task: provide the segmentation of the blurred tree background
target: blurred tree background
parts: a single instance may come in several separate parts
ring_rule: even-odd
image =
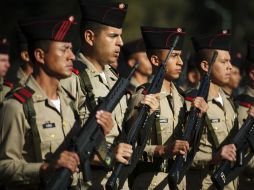
[[[140,26],[154,26],[177,27],[183,27],[189,34],[185,42],[185,52],[192,51],[190,36],[204,34],[217,31],[223,28],[227,28],[231,29],[233,36],[233,49],[240,50],[244,52],[246,51],[246,43],[248,39],[254,39],[254,28],[252,24],[254,23],[254,1],[246,0],[188,0],[174,0],[124,0],[120,2],[128,2],[128,11],[123,29],[123,38],[125,42],[131,40],[135,39],[141,36],[140,31]],[[74,14],[80,19],[79,0],[2,0],[1,5],[1,14],[0,21],[1,25],[0,32],[0,37],[7,37],[13,45],[12,48],[12,62],[15,62],[15,39],[13,30],[18,20],[24,18],[29,17],[42,16],[47,17],[65,14]],[[109,0],[95,0],[98,1],[111,1]],[[78,40],[76,47],[80,46]]]

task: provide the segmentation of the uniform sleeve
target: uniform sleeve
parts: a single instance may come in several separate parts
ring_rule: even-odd
[[[42,163],[30,163],[24,159],[24,155],[28,154],[23,148],[26,142],[25,139],[25,135],[29,126],[27,122],[23,113],[23,108],[21,104],[14,100],[9,100],[4,103],[0,115],[0,145],[1,143],[0,150],[0,181],[7,183],[14,183],[31,184],[39,182],[39,170]]]

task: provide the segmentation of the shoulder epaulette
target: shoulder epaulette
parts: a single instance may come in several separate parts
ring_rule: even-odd
[[[24,104],[27,100],[31,98],[34,93],[34,92],[31,88],[27,87],[22,87],[24,88],[21,88],[16,91],[12,94],[12,97],[20,102],[20,103]]]
[[[196,89],[193,89],[186,91],[184,98],[186,101],[192,101],[197,95],[198,90]]]
[[[12,89],[14,86],[14,84],[8,81],[4,81],[3,85],[10,87]]]
[[[240,95],[235,99],[236,103],[237,101],[239,105],[244,107],[249,108],[254,104],[254,97],[248,96],[250,95],[242,94]]]
[[[79,70],[75,68],[73,68],[72,71],[74,74],[79,75]]]

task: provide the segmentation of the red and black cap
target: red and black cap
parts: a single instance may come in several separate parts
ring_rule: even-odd
[[[231,51],[230,56],[231,54],[231,64],[241,70],[243,65],[243,54],[241,52],[237,51]]]
[[[170,49],[173,45],[176,36],[178,36],[180,37],[178,42],[175,48],[175,50],[181,50],[182,48],[184,37],[186,33],[184,32],[182,28],[171,28],[153,27],[141,27],[141,30],[144,42],[147,50],[158,49]]]
[[[72,42],[74,37],[77,33],[76,31],[78,30],[77,23],[73,20],[75,20],[74,16],[68,16],[70,17],[60,18],[52,18],[48,19],[40,18],[32,18],[24,20],[19,21],[19,25],[22,31],[27,39],[28,42],[32,41],[47,40],[65,42]]]
[[[222,30],[221,32],[202,37],[192,37],[192,41],[194,49],[197,51],[201,49],[216,49],[221,50],[230,51],[231,45],[231,35],[229,30]]]
[[[9,54],[9,44],[7,39],[5,38],[1,39],[0,37],[0,54]]]
[[[131,56],[133,54],[139,52],[146,52],[145,44],[144,43],[143,39],[137,39],[132,41],[125,43],[127,44],[124,44],[123,48],[122,48],[124,56],[127,58]]]
[[[117,28],[122,28],[123,23],[127,12],[127,9],[128,5],[124,3],[106,2],[96,2],[84,0],[80,0],[80,4],[82,16],[82,23],[86,23],[87,21],[91,21],[109,26],[111,26]]]
[[[252,41],[248,41],[247,48],[247,60],[254,63],[254,41],[250,40]]]

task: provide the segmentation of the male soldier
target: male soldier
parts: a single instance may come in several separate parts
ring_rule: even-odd
[[[26,86],[19,89],[13,93],[12,97],[5,101],[1,110],[0,119],[0,145],[0,174],[1,172],[0,182],[6,186],[6,189],[24,189],[28,190],[33,189],[39,189],[47,176],[58,168],[64,167],[69,169],[74,173],[78,172],[79,158],[77,154],[69,151],[63,151],[58,158],[52,158],[52,154],[60,144],[64,141],[66,136],[75,123],[75,108],[70,106],[71,102],[59,85],[60,80],[71,75],[73,66],[73,61],[75,57],[72,51],[72,46],[73,34],[76,26],[73,16],[68,19],[31,19],[20,21],[20,26],[29,41],[29,54],[34,67],[34,74],[27,79]],[[97,112],[97,122],[105,129],[112,127],[112,121],[110,112]],[[75,189],[78,183],[78,176],[76,173],[73,179],[71,188]]]
[[[139,63],[139,66],[132,76],[129,89],[131,93],[135,92],[137,87],[148,82],[150,77],[152,73],[152,67],[147,57],[144,43],[142,39],[136,39],[138,40],[131,41],[127,43],[123,46],[123,51],[125,59],[126,64],[127,62],[128,67],[133,68],[135,64]]]
[[[12,89],[13,85],[12,83],[3,80],[6,75],[10,66],[9,59],[9,47],[8,43],[6,39],[0,39],[0,104],[2,103],[7,93]]]
[[[242,54],[239,52],[232,52],[231,55],[231,59],[232,69],[229,81],[224,87],[223,85],[223,89],[225,93],[226,94],[233,99],[237,96],[234,94],[238,93],[234,91],[238,89],[242,76],[241,78],[242,59]]]
[[[253,40],[248,42],[247,50],[246,67],[246,73],[248,77],[248,80],[247,85],[244,90],[243,94],[240,94],[236,99],[236,101],[238,105],[238,109],[237,109],[240,126],[241,127],[248,115],[254,112],[253,106],[254,102],[254,44]],[[254,184],[254,159],[252,159],[249,163],[243,174],[241,175],[240,176],[239,188],[242,190],[246,190],[251,188]]]
[[[188,90],[190,90],[194,88],[198,88],[200,79],[201,79],[200,73],[195,64],[191,59],[187,64],[187,68],[186,79],[187,80],[183,85],[183,87],[181,87],[187,94]]]
[[[81,18],[81,29],[82,47],[81,51],[77,56],[77,61],[75,63],[75,67],[78,71],[78,76],[75,80],[73,76],[63,81],[62,84],[66,90],[74,94],[74,97],[79,97],[79,93],[86,94],[86,101],[85,120],[89,115],[89,114],[95,107],[102,97],[105,97],[110,91],[117,80],[117,76],[108,64],[116,62],[119,56],[120,50],[123,44],[121,36],[122,32],[122,25],[127,9],[127,5],[123,3],[105,3],[99,2],[85,1],[81,3],[82,20]],[[116,138],[122,130],[122,124],[127,106],[127,98],[125,95],[120,101],[113,112],[114,123],[114,127],[106,137],[106,141],[111,148],[115,147],[118,143]],[[102,189],[106,182],[107,181],[105,177],[109,177],[111,175],[101,166],[92,165],[92,181],[94,189]],[[132,146],[124,143],[119,143],[117,151],[117,161],[127,164],[132,152]],[[77,79],[76,85],[80,83],[80,87],[75,87],[72,82]],[[80,88],[82,92],[75,90]],[[79,102],[82,102],[82,98],[79,98]],[[152,98],[148,96],[148,99]],[[80,106],[83,103],[79,103]]]
[[[17,34],[18,47],[20,58],[21,64],[17,72],[16,77],[17,78],[15,82],[17,82],[21,85],[23,86],[30,75],[32,74],[33,70],[32,64],[29,58],[28,52],[27,41],[24,35],[21,30],[17,27],[16,36]]]
[[[180,136],[185,118],[185,109],[184,100],[181,90],[174,85],[173,80],[178,79],[180,75],[183,64],[181,57],[181,51],[185,32],[183,32],[181,28],[170,28],[148,27],[142,27],[141,29],[144,41],[146,46],[148,58],[151,62],[154,74],[159,65],[165,60],[169,50],[172,46],[176,36],[179,36],[179,41],[166,64],[166,74],[160,94],[160,104],[159,111],[160,113],[157,119],[158,122],[153,126],[150,137],[145,148],[145,154],[142,161],[137,165],[132,189],[169,189],[167,178],[168,174],[167,171],[169,163],[168,159],[178,154],[186,154],[189,148],[188,142],[176,139]],[[143,95],[142,93],[147,84],[140,87],[130,103],[130,114],[127,119],[131,122],[133,117],[135,117],[135,107],[137,107]],[[204,104],[204,100],[200,98],[196,98],[195,105],[200,108]],[[185,189],[185,180],[177,187],[180,189]]]
[[[230,34],[226,31],[222,31],[224,32],[200,38],[191,38],[196,52],[196,63],[202,75],[208,71],[209,65],[214,52],[217,51],[218,55],[212,68],[211,73],[211,79],[208,97],[208,105],[209,107],[206,114],[204,128],[201,138],[198,152],[197,152],[192,164],[192,168],[187,175],[187,189],[199,189],[206,190],[215,189],[212,182],[211,177],[214,166],[224,159],[231,161],[236,161],[236,148],[233,144],[225,145],[225,139],[232,133],[233,129],[237,130],[238,126],[236,121],[236,114],[234,110],[233,103],[225,94],[221,88],[223,86],[229,81],[232,67],[230,60],[229,47],[230,49]],[[237,189],[237,184],[234,182],[230,182],[224,189],[232,190]],[[195,96],[196,92],[192,91],[186,98],[188,100]]]

